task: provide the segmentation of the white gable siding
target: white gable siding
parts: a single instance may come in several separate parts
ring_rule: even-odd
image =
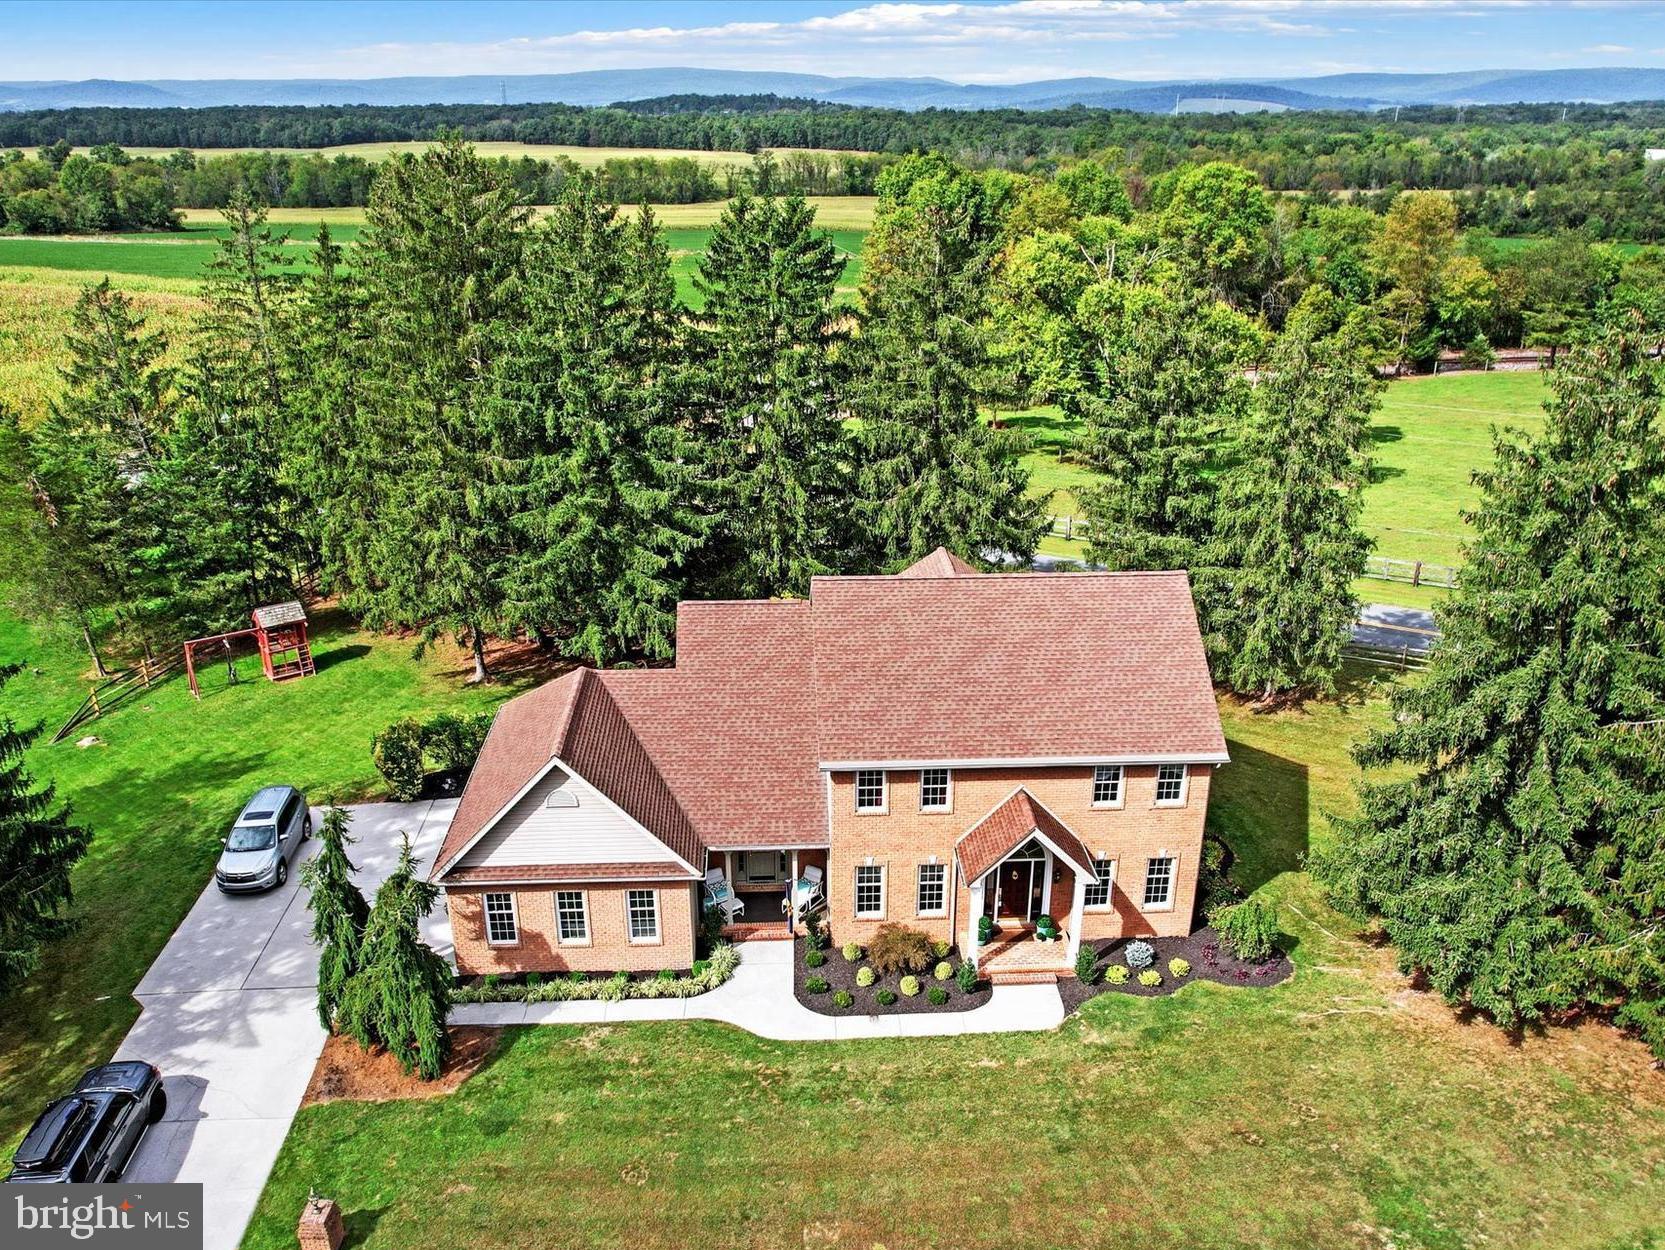
[[[597,789],[557,765],[508,811],[459,862],[466,867],[610,863],[676,862],[671,851],[612,805]],[[549,807],[548,796],[559,788],[577,797],[577,806]]]

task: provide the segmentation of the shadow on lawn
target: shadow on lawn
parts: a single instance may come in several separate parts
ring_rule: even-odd
[[[1236,858],[1230,875],[1247,894],[1285,872],[1300,871],[1309,846],[1310,825],[1308,769],[1304,764],[1267,752],[1237,740],[1227,740],[1232,762],[1218,771],[1211,789],[1207,831],[1227,843]]]

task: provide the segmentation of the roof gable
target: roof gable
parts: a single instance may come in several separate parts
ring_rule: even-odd
[[[1090,881],[1096,881],[1092,858],[1076,834],[1021,786],[995,807],[962,835],[956,849],[967,882],[974,884],[1030,838],[1035,837]]]
[[[940,545],[926,556],[901,570],[896,576],[903,578],[951,577],[960,576],[981,576],[978,569]]]

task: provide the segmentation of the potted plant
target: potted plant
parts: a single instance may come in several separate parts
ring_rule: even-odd
[[[1036,920],[1036,933],[1037,939],[1043,942],[1051,942],[1057,940],[1060,936],[1060,932],[1053,917],[1048,914],[1041,914]]]
[[[979,917],[978,926],[978,941],[980,945],[990,942],[998,930],[993,918],[987,915]]]

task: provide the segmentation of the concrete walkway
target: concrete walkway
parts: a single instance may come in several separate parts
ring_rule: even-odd
[[[232,1250],[239,1243],[307,1086],[325,1038],[315,1015],[316,955],[309,936],[311,918],[293,866],[286,887],[261,895],[224,895],[210,882],[134,992],[143,1012],[114,1057],[146,1060],[161,1068],[170,1101],[166,1118],[149,1132],[126,1175],[134,1182],[179,1181],[204,1183],[205,1250]],[[396,863],[400,831],[409,831],[423,862],[430,862],[457,804],[449,801],[353,807],[351,858],[359,869],[358,882],[368,898]],[[448,924],[441,909],[425,925],[424,939],[448,957],[452,949]],[[316,839],[303,848],[302,858],[311,857]]]
[[[768,1039],[806,1041],[907,1036],[920,1037],[1055,1029],[1062,1021],[1065,1013],[1055,984],[996,986],[987,1005],[965,1012],[888,1015],[823,1015],[803,1007],[793,995],[794,942],[760,941],[740,944],[741,962],[729,983],[696,998],[610,1001],[585,1000],[538,1004],[500,1003],[459,1005],[452,1010],[450,1023],[482,1025],[599,1023],[632,1020],[704,1019],[728,1023]]]

